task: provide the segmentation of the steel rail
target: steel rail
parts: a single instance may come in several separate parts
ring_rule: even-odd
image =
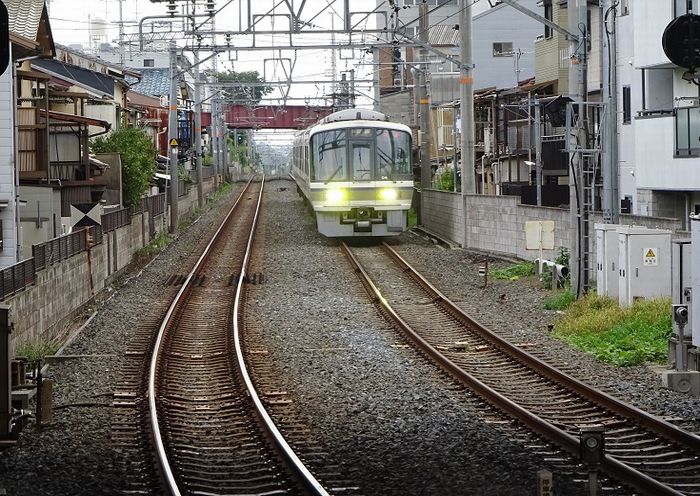
[[[165,332],[169,325],[174,314],[191,288],[191,283],[208,257],[212,248],[235,210],[248,190],[254,178],[252,176],[219,227],[207,245],[169,307],[160,327],[153,350],[150,366],[148,392],[149,410],[151,422],[151,427],[156,453],[156,458],[166,485],[170,493],[175,496],[180,496],[181,494],[176,482],[165,448],[161,434],[156,401],[156,389],[155,385],[157,372],[157,367]]]
[[[321,496],[329,496],[329,494],[310,472],[294,452],[277,428],[261,401],[256,389],[253,384],[247,369],[242,350],[238,317],[242,300],[242,292],[255,235],[259,209],[263,194],[263,189],[261,185],[261,191],[245,253],[236,290],[233,313],[232,315],[234,344],[240,373],[261,420],[267,429],[274,442],[284,454],[288,462],[301,478],[306,487],[315,494]]]
[[[438,364],[453,377],[481,396],[484,400],[509,414],[537,433],[545,437],[573,455],[579,455],[580,445],[578,439],[547,421],[527,410],[479,380],[456,364],[427,342],[399,316],[383,296],[355,255],[346,244],[342,243],[341,248],[349,259],[360,279],[372,297],[374,303],[380,306],[387,314],[389,318],[415,346]],[[601,466],[605,472],[619,480],[634,487],[646,494],[659,495],[679,496],[683,494],[656,480],[651,477],[632,468],[606,454]],[[447,306],[452,305],[446,297],[421,276],[392,249],[384,243],[383,245],[389,254],[393,253],[400,259],[405,271],[417,276],[417,281],[434,292],[435,302],[444,302]],[[482,330],[486,329],[467,316],[468,322]],[[489,340],[495,344],[504,340],[487,330],[493,336],[493,341]],[[459,314],[466,315],[457,308]],[[539,360],[528,354],[533,360]]]
[[[565,385],[594,403],[623,416],[630,416],[640,420],[640,424],[649,429],[662,435],[668,439],[679,443],[700,452],[700,436],[681,429],[674,425],[606,393],[596,389],[582,382],[544,362],[502,338],[469,316],[451,301],[420,274],[392,248],[384,242],[381,246],[401,265],[406,269],[417,282],[441,301],[448,310],[459,320],[468,325],[484,339],[488,341],[496,347],[515,357],[520,361],[543,375]]]

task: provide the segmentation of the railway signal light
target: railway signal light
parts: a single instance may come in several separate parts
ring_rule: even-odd
[[[605,453],[605,449],[604,428],[601,426],[589,426],[581,428],[580,433],[580,455],[583,462],[588,465],[600,465],[603,460]]]

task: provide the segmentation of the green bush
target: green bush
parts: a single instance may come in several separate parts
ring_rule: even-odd
[[[661,363],[666,360],[668,340],[672,331],[671,316],[671,300],[667,298],[637,301],[631,308],[621,308],[616,301],[609,298],[595,295],[589,295],[572,304],[562,319],[556,322],[553,334],[583,351],[590,353],[600,360],[618,366],[628,366],[652,362]]]
[[[452,170],[449,169],[442,172],[438,175],[437,182],[438,189],[446,191],[454,191],[454,179]]]
[[[576,301],[576,295],[570,291],[564,291],[557,294],[551,297],[546,299],[543,303],[543,308],[547,310],[564,310],[568,308],[572,303]]]
[[[493,269],[489,271],[489,275],[493,278],[497,279],[518,280],[519,278],[534,275],[536,271],[535,264],[531,262],[524,261],[502,269]]]
[[[121,158],[123,201],[126,206],[135,207],[140,205],[142,196],[149,186],[156,168],[155,156],[157,152],[150,138],[142,130],[132,127],[124,126],[108,135],[96,138],[91,144],[91,148],[94,153],[119,153]]]

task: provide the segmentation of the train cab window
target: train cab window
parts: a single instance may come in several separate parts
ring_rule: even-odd
[[[372,152],[372,145],[371,141],[355,141],[351,143],[351,162],[354,181],[367,181],[372,180],[372,162],[371,158]]]
[[[312,179],[318,181],[339,181],[346,180],[347,156],[347,143],[345,130],[335,130],[317,133],[313,136],[311,141],[312,151]]]
[[[381,129],[377,129],[376,134],[377,168],[377,180],[410,180],[412,177],[412,169],[410,161],[411,153],[411,144],[410,135],[402,131]]]

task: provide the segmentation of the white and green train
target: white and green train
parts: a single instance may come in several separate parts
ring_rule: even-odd
[[[374,111],[355,109],[347,109],[330,114],[311,127],[298,133],[295,138],[292,165],[292,175],[300,192],[310,204],[316,216],[318,232],[327,237],[386,236],[397,235],[405,230],[413,193],[412,141],[410,128],[406,125],[389,122],[384,114]]]

